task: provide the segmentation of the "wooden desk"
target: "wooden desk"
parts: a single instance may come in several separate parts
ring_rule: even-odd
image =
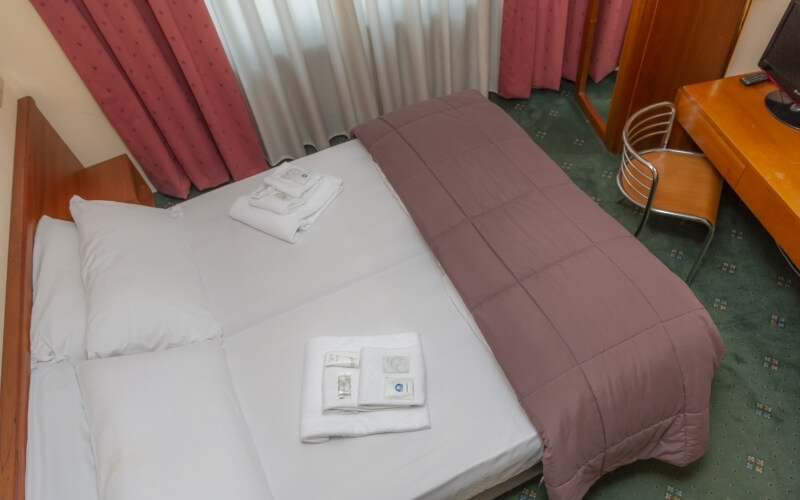
[[[769,82],[749,87],[743,86],[735,76],[723,79],[684,86],[679,89],[676,98],[678,121],[761,223],[796,264],[800,264],[800,132],[780,122],[770,114],[764,105],[764,96],[776,88]]]

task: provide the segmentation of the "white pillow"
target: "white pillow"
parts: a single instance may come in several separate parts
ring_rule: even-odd
[[[272,498],[255,446],[238,404],[228,372],[224,353],[218,340],[196,343],[163,351],[87,361],[78,365],[77,374],[90,426],[100,497],[108,500],[141,499],[199,500],[210,499],[264,500]]]
[[[88,358],[93,358],[156,350],[219,336],[222,329],[210,309],[186,234],[179,206],[169,210],[109,201],[88,201],[74,195],[70,202],[70,210],[78,228],[83,281],[86,288],[88,314],[86,344]]]
[[[68,359],[76,362],[86,359],[85,338],[87,320],[85,292],[81,275],[81,264],[77,229],[74,223],[43,216],[38,223],[34,241],[33,258],[33,299],[30,334],[32,363]]]

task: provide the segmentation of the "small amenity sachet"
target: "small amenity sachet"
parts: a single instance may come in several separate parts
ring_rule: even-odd
[[[323,404],[322,409],[323,413],[328,414],[339,414],[354,413],[362,410],[358,406],[357,396],[359,392],[359,370],[355,369],[335,367],[325,367],[323,370],[322,393]]]
[[[294,198],[301,198],[303,194],[315,187],[321,180],[323,176],[315,172],[299,167],[295,166],[290,162],[269,170],[264,180],[265,186],[270,186],[283,193]]]
[[[363,347],[360,352],[360,381],[357,399],[358,407],[367,409],[374,408],[421,406],[425,404],[426,390],[424,362],[420,345],[400,348],[387,348]]]
[[[323,413],[351,413],[359,411],[357,399],[359,388],[359,352],[331,351],[324,354],[324,362],[322,393],[323,403]]]
[[[318,182],[314,187],[308,190],[300,197],[296,198],[282,192],[271,186],[264,185],[252,194],[249,200],[249,204],[254,207],[270,211],[280,215],[284,215],[293,212],[306,204],[318,190],[322,183]]]
[[[394,408],[421,406],[425,404],[426,395],[425,372],[421,348],[418,344],[414,346],[399,348],[384,348],[364,347],[358,352],[327,352],[324,358],[323,385],[323,413],[349,413],[367,411],[376,411]]]

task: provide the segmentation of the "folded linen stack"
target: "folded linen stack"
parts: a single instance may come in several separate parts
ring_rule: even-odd
[[[309,229],[333,200],[342,191],[342,179],[333,176],[316,173],[288,163],[270,170],[264,180],[264,185],[254,192],[250,197],[244,196],[238,198],[230,209],[229,216],[254,228],[291,243],[297,242],[301,232]]]
[[[425,370],[419,335],[414,333],[392,335],[365,337],[320,337],[308,340],[306,352],[301,419],[301,440],[308,443],[325,442],[331,437],[358,436],[380,433],[413,431],[431,427],[426,400]]]

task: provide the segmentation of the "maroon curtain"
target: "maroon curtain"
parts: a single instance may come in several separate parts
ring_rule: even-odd
[[[202,190],[263,171],[267,164],[241,93],[203,0],[145,0],[63,0],[55,2],[32,0],[33,4],[106,115],[156,188],[162,193],[186,199],[191,184]]]
[[[531,88],[559,89],[561,78],[576,80],[582,38],[588,0],[505,0],[503,9],[498,93],[505,98],[528,98]],[[617,67],[632,0],[601,0],[600,9],[589,73],[593,80],[600,81]]]

